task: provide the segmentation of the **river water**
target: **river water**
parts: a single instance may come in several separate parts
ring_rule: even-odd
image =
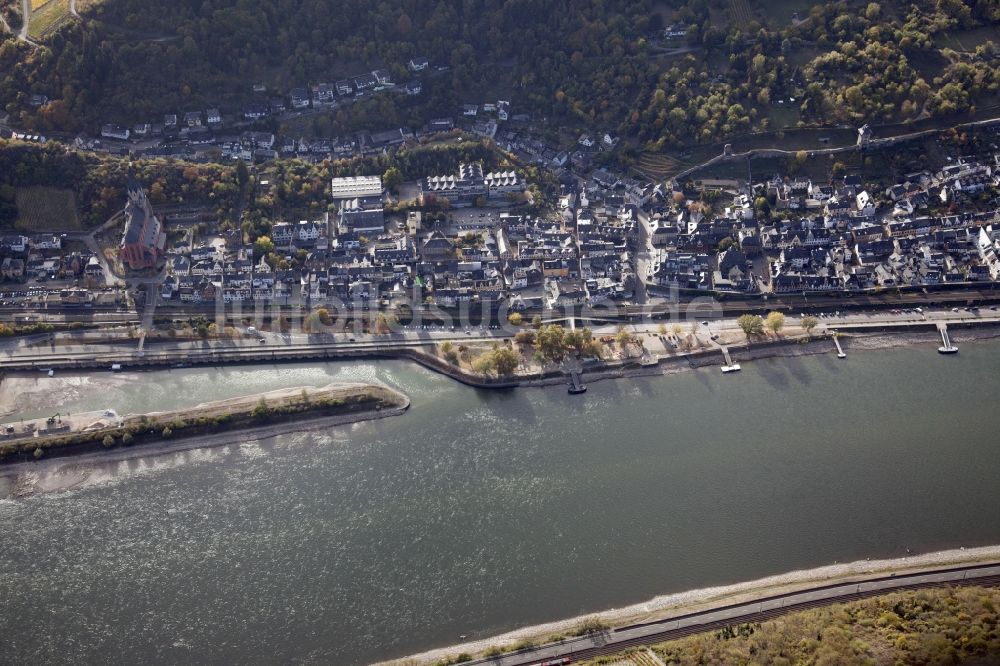
[[[748,362],[740,375],[724,376],[715,367],[668,377],[594,382],[585,396],[569,396],[562,387],[481,393],[403,362],[176,370],[154,374],[28,378],[7,391],[25,417],[112,407],[122,413],[176,407],[264,390],[337,381],[380,380],[412,396],[412,409],[402,417],[246,444],[106,465],[103,481],[63,492],[0,501],[0,663],[361,664],[513,628],[639,601],[662,594],[843,561],[1000,542],[1000,459],[995,419],[1000,343],[964,344],[958,357],[940,357],[931,347],[855,354],[843,362],[831,356]]]

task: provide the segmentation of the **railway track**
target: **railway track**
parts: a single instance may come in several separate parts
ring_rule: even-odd
[[[729,605],[652,622],[634,624],[595,634],[516,653],[468,662],[469,666],[482,664],[492,666],[530,666],[546,660],[570,657],[574,662],[620,653],[630,648],[646,646],[719,630],[728,626],[772,620],[787,614],[835,604],[845,603],[902,591],[959,586],[1000,586],[1000,564],[986,564],[947,568],[898,576],[894,574],[860,581],[820,586],[807,590],[777,595],[753,602]],[[800,599],[805,595],[830,593],[842,588],[843,592],[812,599]],[[646,631],[660,626],[665,627],[659,631]],[[746,607],[746,612],[729,613]],[[600,644],[580,645],[587,641]],[[634,637],[623,634],[639,632]],[[763,607],[781,602],[772,608]],[[718,615],[725,615],[717,619],[710,619]]]
[[[818,600],[744,615],[739,617],[711,622],[704,624],[665,631],[648,637],[630,639],[609,645],[566,654],[575,661],[616,654],[633,647],[640,647],[715,631],[734,625],[765,622],[788,614],[841,603],[847,603],[895,592],[932,588],[962,586],[964,583],[950,582],[948,583],[926,583],[901,586],[890,591],[871,591],[847,594],[832,600]],[[1000,585],[1000,575],[975,581],[975,585],[992,587]]]

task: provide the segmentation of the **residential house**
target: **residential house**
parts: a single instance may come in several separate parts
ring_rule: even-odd
[[[667,39],[677,39],[685,37],[687,35],[688,27],[683,21],[680,21],[667,26],[664,30],[663,36]]]
[[[309,91],[305,88],[298,87],[291,90],[289,94],[292,108],[297,109],[301,109],[308,108],[310,104],[310,98]]]
[[[379,85],[379,81],[374,74],[366,74],[352,78],[353,84],[356,91],[356,95],[359,96],[368,91],[374,90]]]
[[[131,134],[130,129],[113,124],[106,124],[102,126],[101,133],[101,137],[106,138],[120,140],[128,140]]]
[[[244,110],[243,115],[245,119],[253,121],[265,118],[269,115],[268,107],[262,103],[252,103],[245,107]]]
[[[327,83],[318,83],[312,87],[312,102],[314,107],[322,105],[328,105],[333,103],[337,95],[337,91],[335,87]]]

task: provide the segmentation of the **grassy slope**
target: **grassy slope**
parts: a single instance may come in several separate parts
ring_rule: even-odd
[[[42,39],[57,28],[61,23],[69,18],[69,0],[50,0],[36,11],[32,11],[29,26],[30,36],[36,39]]]

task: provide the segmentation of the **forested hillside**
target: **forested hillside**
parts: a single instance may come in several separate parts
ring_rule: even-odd
[[[280,90],[386,67],[405,82],[405,62],[416,55],[450,67],[446,91],[471,94],[502,79],[522,83],[543,102],[564,75],[587,86],[589,97],[618,97],[615,88],[627,79],[649,81],[649,76],[633,71],[636,40],[649,19],[648,2],[607,2],[603,0],[540,3],[529,0],[471,0],[464,2],[430,2],[415,0],[373,3],[356,0],[279,0],[275,2],[250,2],[246,0],[181,0],[165,3],[142,0],[108,0],[95,6],[85,20],[64,28],[38,53],[6,47],[0,54],[0,70],[7,73],[0,87],[0,98],[7,104],[27,92],[41,92],[61,102],[42,117],[58,127],[77,127],[107,121],[133,122],[165,112],[208,104],[221,105],[247,97],[252,82],[265,81]]]
[[[841,1],[810,6],[809,0],[768,3],[739,0],[557,0],[465,0],[461,2],[326,0],[179,0],[167,3],[144,0],[105,0],[86,5],[82,19],[69,23],[36,49],[7,36],[0,46],[0,101],[19,123],[42,130],[93,130],[103,122],[155,122],[162,113],[217,106],[235,111],[252,96],[251,84],[262,81],[278,91],[384,68],[406,81],[405,61],[418,55],[451,69],[429,78],[420,102],[386,94],[321,121],[322,130],[333,133],[419,122],[432,114],[454,114],[458,104],[510,96],[518,109],[559,126],[618,132],[647,150],[723,140],[746,132],[793,126],[899,122],[936,117],[964,118],[979,109],[1000,104],[999,3],[994,0]],[[684,21],[688,29],[683,39],[663,41],[662,27],[672,21]],[[52,101],[37,110],[26,103],[31,93],[42,93]]]

